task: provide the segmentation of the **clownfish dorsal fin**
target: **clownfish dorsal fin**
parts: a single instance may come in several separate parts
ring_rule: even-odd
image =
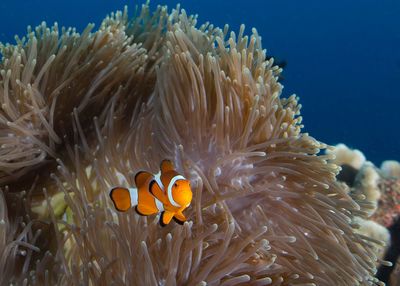
[[[150,173],[145,171],[139,171],[135,176],[135,183],[137,188],[140,188],[152,177],[154,176]]]
[[[167,159],[166,159],[162,161],[160,167],[161,172],[164,174],[167,172],[172,171],[174,171],[174,166],[172,162],[173,161],[171,161]]]

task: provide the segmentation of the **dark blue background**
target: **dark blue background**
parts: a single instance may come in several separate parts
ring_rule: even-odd
[[[227,22],[236,31],[241,23],[245,23],[248,31],[255,26],[263,38],[263,45],[271,55],[284,60],[288,63],[283,75],[284,95],[295,93],[300,96],[303,107],[302,112],[306,129],[311,135],[329,144],[343,142],[364,152],[368,158],[377,164],[386,159],[400,160],[400,129],[399,124],[400,92],[400,0],[339,0],[333,1],[309,0],[305,1],[293,0],[267,0],[225,1],[219,0],[188,1],[182,0],[182,6],[190,13],[199,14],[199,23],[209,21],[221,27]],[[43,19],[49,23],[58,22],[60,26],[75,26],[81,31],[89,21],[98,24],[107,13],[119,9],[128,4],[133,12],[133,4],[140,4],[144,1],[100,0],[61,0],[57,1],[43,0],[8,1],[0,0],[0,41],[13,41],[14,34],[24,35],[27,25],[37,26]],[[166,4],[171,8],[180,1],[152,1],[151,6]]]

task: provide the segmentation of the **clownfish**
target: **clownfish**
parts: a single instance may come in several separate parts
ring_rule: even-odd
[[[111,189],[109,195],[116,209],[121,212],[128,211],[131,207],[135,207],[136,212],[141,215],[146,216],[161,213],[160,222],[162,226],[168,225],[173,218],[177,223],[182,224],[187,220],[182,212],[190,205],[192,198],[192,194],[190,181],[175,171],[172,161],[167,160],[163,160],[160,167],[161,172],[155,175],[145,171],[138,172],[135,176],[135,180],[136,188],[115,187]]]

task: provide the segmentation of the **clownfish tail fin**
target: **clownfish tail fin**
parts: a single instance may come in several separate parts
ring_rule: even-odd
[[[169,171],[173,171],[174,170],[174,166],[171,160],[166,159],[162,161],[160,167],[161,172],[164,173]]]
[[[144,171],[139,171],[135,176],[135,183],[137,188],[141,188],[148,180],[151,176],[152,177],[154,176],[148,172]]]
[[[115,187],[110,190],[109,194],[112,201],[117,211],[124,212],[129,210],[131,206],[131,199],[129,189],[122,187]]]

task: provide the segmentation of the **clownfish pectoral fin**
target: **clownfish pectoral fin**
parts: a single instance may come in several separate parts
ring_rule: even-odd
[[[168,202],[168,199],[164,192],[160,187],[158,183],[154,180],[152,181],[151,181],[149,185],[149,189],[150,193],[162,203],[165,204]]]
[[[160,167],[161,172],[164,173],[169,171],[173,171],[174,170],[174,166],[172,162],[169,160],[166,159],[162,161]]]
[[[187,220],[183,213],[182,212],[179,212],[175,213],[175,214],[173,218],[178,224],[182,224]]]
[[[137,188],[141,188],[147,181],[148,183],[149,178],[154,176],[148,172],[144,171],[139,171],[135,176],[135,183]]]
[[[131,201],[130,194],[128,189],[123,187],[116,187],[112,189],[111,190],[109,194],[111,199],[114,204],[115,208],[119,211],[123,212],[128,211],[131,206]]]
[[[166,211],[162,212],[160,219],[160,222],[161,226],[165,226],[170,223],[170,222],[172,219],[174,215],[174,213],[169,211]]]

